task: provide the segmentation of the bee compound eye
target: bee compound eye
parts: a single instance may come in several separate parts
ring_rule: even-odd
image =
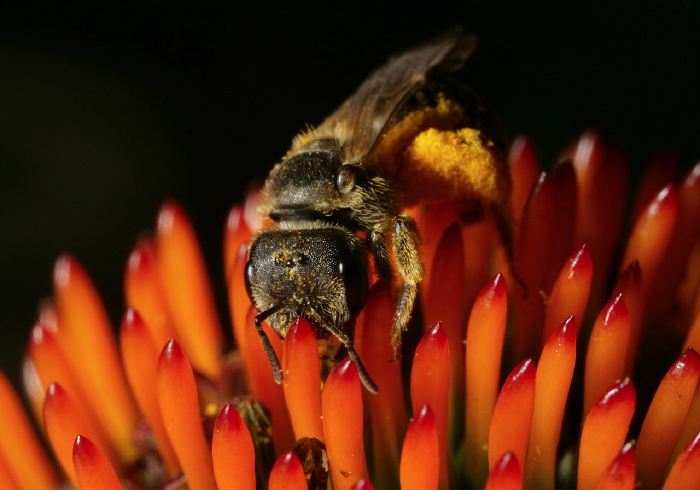
[[[346,302],[353,317],[358,315],[363,308],[366,302],[369,290],[368,277],[364,266],[351,253],[347,253],[339,260],[338,267],[338,273],[342,279],[345,289]]]
[[[249,299],[253,300],[252,289],[251,285],[254,279],[255,271],[252,261],[249,260],[246,264],[244,274],[244,279],[246,291],[249,297]]]
[[[343,194],[347,194],[354,188],[356,181],[361,169],[357,164],[343,164],[339,170],[336,179],[336,186],[339,193]]]

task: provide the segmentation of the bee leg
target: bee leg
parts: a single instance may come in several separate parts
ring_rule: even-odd
[[[424,268],[418,250],[419,233],[415,222],[409,214],[405,213],[395,218],[392,228],[393,237],[391,244],[397,270],[403,281],[400,291],[393,323],[391,339],[395,359],[400,358],[401,339],[403,331],[406,330],[417,295],[418,287],[424,276]]]
[[[375,268],[378,275],[385,283],[390,284],[392,277],[392,270],[391,261],[386,242],[383,229],[375,229],[370,234],[370,241],[375,264]]]
[[[259,314],[255,318],[255,327],[258,333],[265,352],[267,356],[273,372],[274,378],[276,383],[281,384],[282,380],[282,371],[280,362],[273,348],[267,335],[262,328],[262,322],[281,308],[281,305],[276,305]]]

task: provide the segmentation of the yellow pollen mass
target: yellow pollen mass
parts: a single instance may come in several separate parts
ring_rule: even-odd
[[[472,128],[464,128],[457,130],[442,130],[431,128],[420,133],[407,147],[402,158],[401,180],[405,199],[408,203],[427,202],[435,200],[477,199],[495,203],[504,203],[510,195],[510,182],[505,162],[501,161],[493,151],[493,145],[490,141],[482,139],[480,131]]]

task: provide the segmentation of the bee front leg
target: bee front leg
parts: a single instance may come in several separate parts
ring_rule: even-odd
[[[402,282],[392,328],[391,340],[395,358],[399,359],[401,345],[402,333],[406,328],[411,315],[417,294],[419,284],[424,279],[424,267],[418,251],[419,232],[414,220],[409,214],[405,213],[396,217],[390,229],[392,234],[391,246],[398,274],[401,276]]]

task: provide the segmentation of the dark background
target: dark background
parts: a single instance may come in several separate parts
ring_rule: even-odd
[[[99,290],[116,326],[123,307],[122,278],[125,261],[139,233],[152,229],[157,210],[165,198],[174,197],[186,207],[203,244],[225,326],[227,321],[221,260],[221,241],[226,214],[253,178],[261,179],[287,149],[291,138],[308,123],[318,124],[387,56],[430,37],[458,23],[480,36],[480,48],[466,66],[463,78],[496,106],[509,139],[523,133],[532,137],[546,166],[562,148],[587,128],[597,127],[608,141],[624,144],[632,164],[639,167],[661,149],[673,147],[684,169],[699,159],[699,11],[694,1],[636,5],[597,6],[589,2],[557,7],[461,2],[458,11],[435,2],[378,6],[336,1],[316,7],[298,2],[281,10],[259,3],[241,8],[204,1],[187,8],[150,4],[108,8],[67,5],[0,11],[0,366],[15,380],[38,301],[51,293],[52,263],[61,252],[70,251],[84,264]]]

